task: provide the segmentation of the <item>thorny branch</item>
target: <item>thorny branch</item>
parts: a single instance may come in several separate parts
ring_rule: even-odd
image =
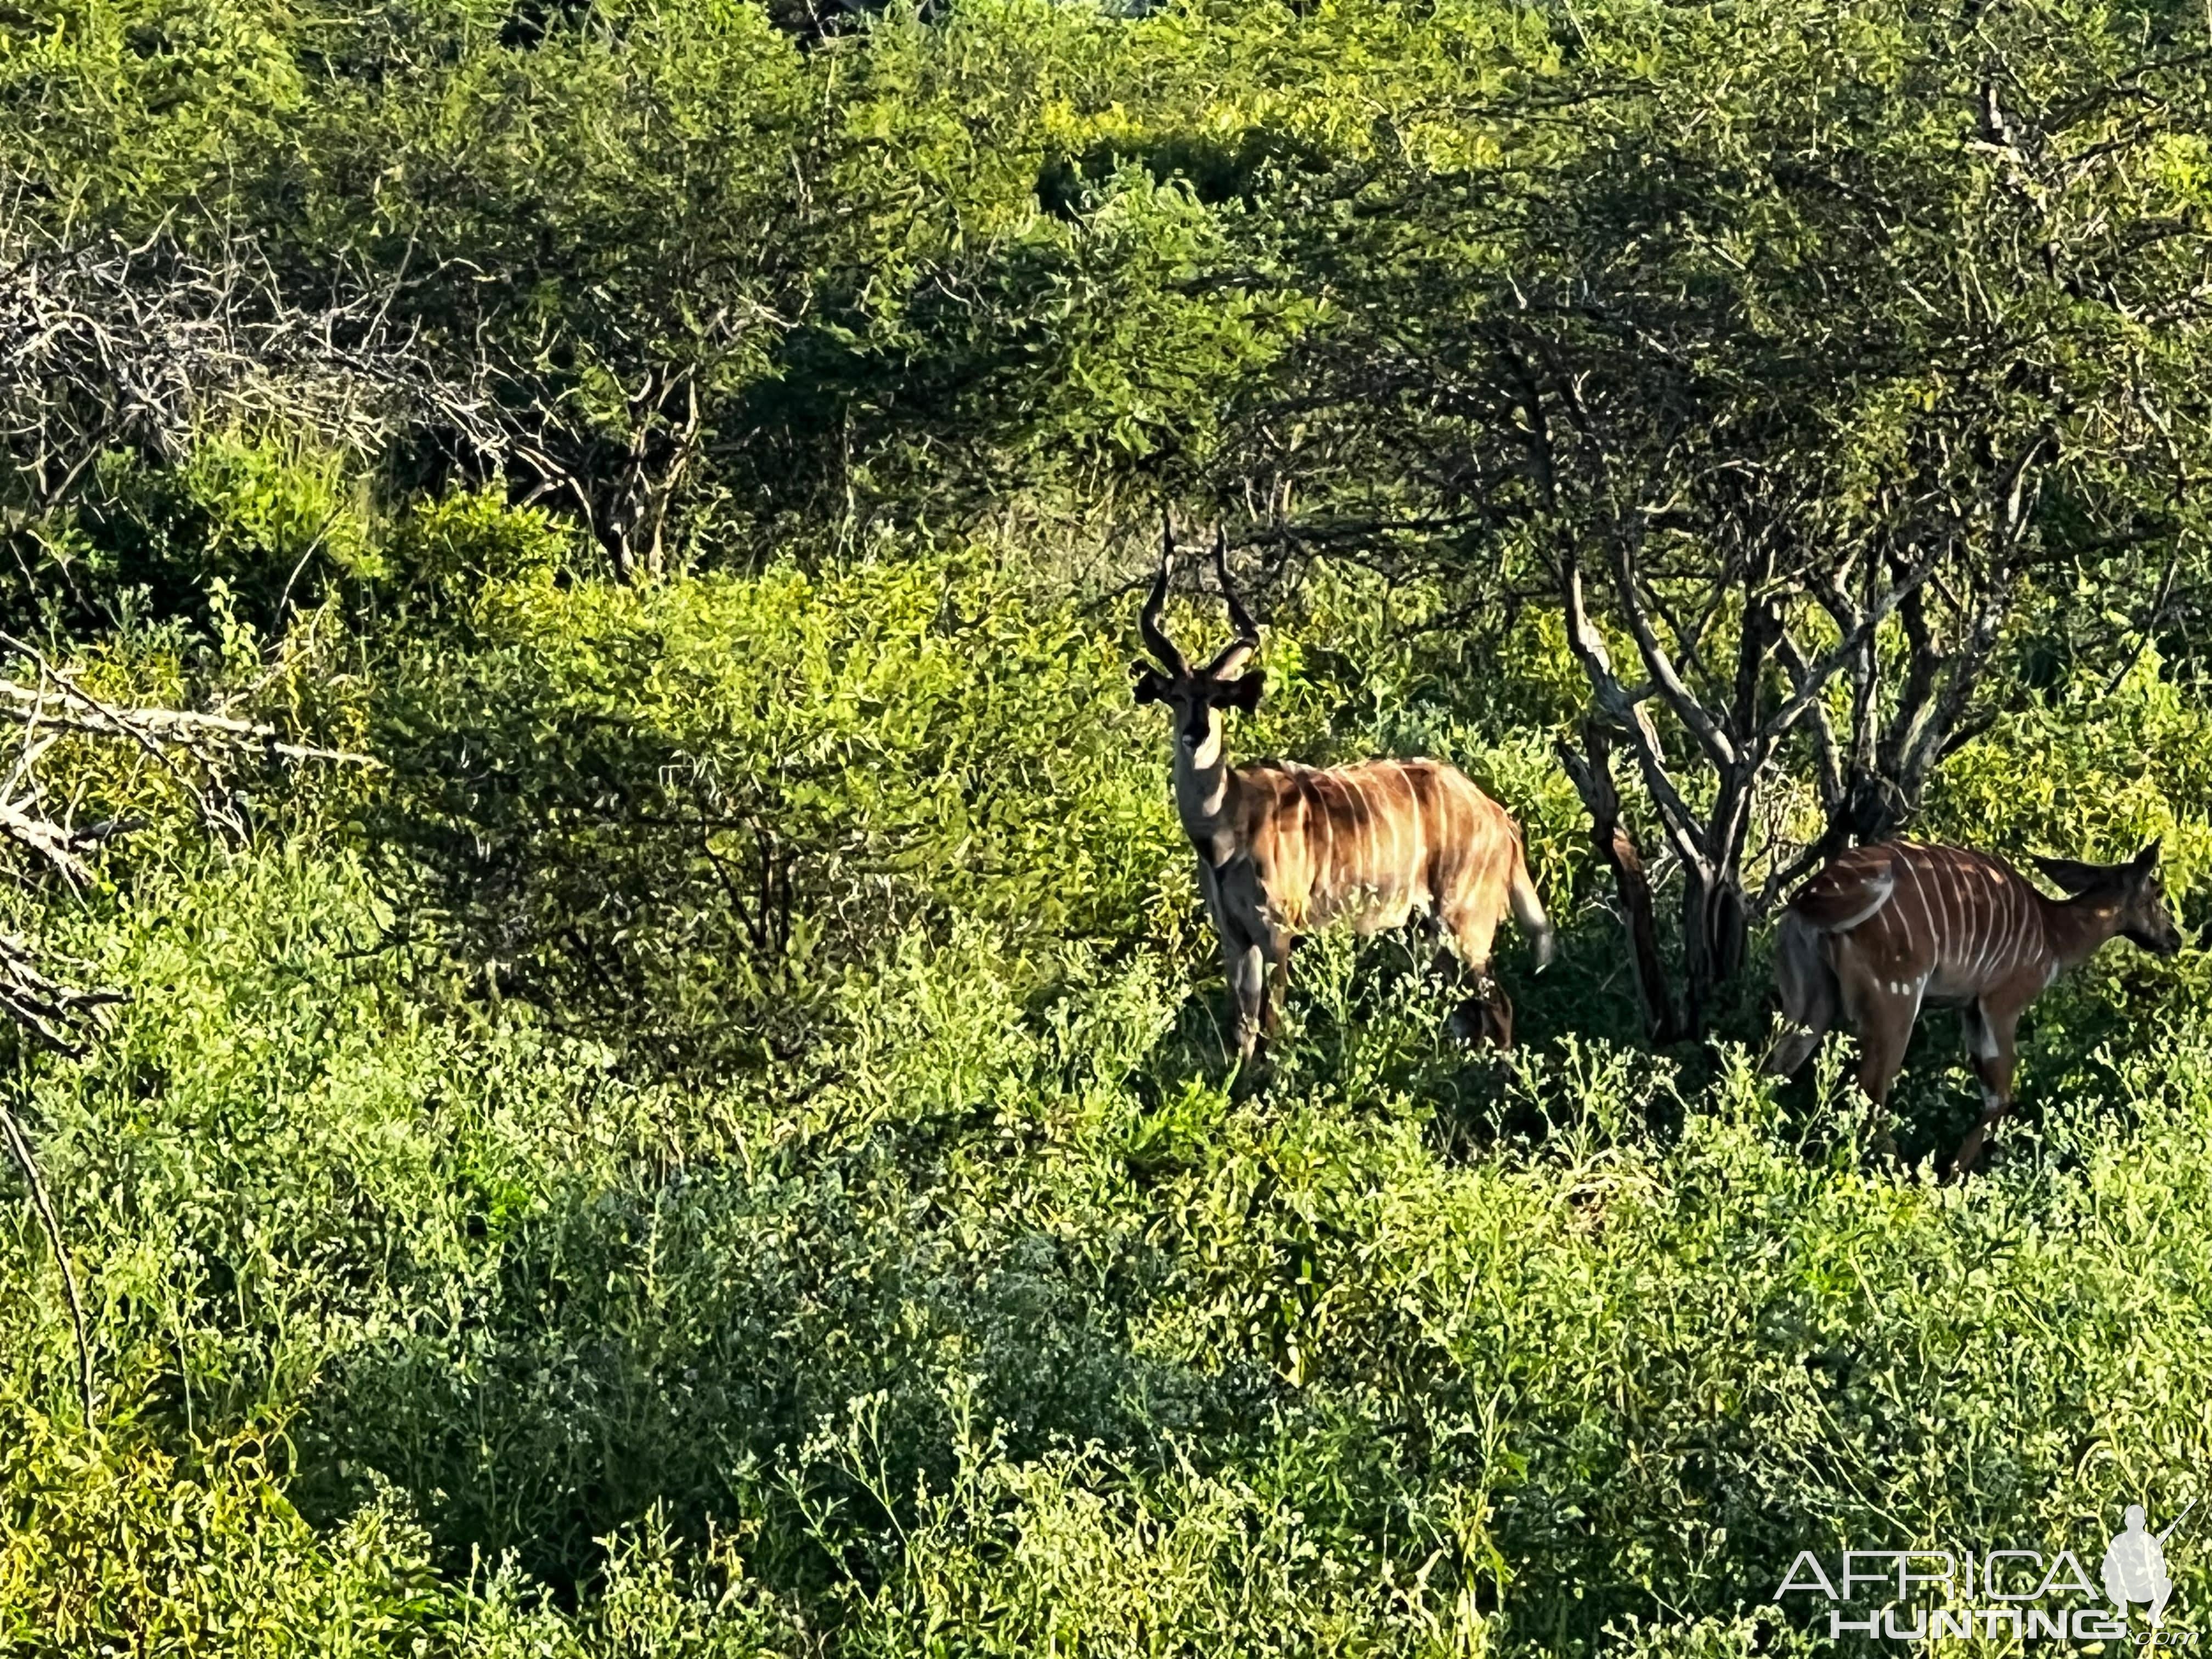
[[[32,1150],[11,1106],[0,1100],[0,1138],[5,1138],[9,1153],[24,1176],[33,1207],[46,1232],[62,1278],[75,1337],[78,1364],[78,1386],[84,1426],[89,1434],[96,1426],[91,1346],[79,1288],[60,1225]]]
[[[10,464],[14,500],[0,497],[0,527],[15,527],[66,501],[104,453],[130,449],[166,462],[179,459],[210,418],[273,418],[310,426],[333,447],[374,453],[410,426],[435,425],[461,447],[495,455],[505,448],[492,383],[474,354],[428,351],[417,329],[393,319],[393,282],[337,281],[311,302],[288,292],[273,268],[248,245],[230,244],[211,257],[188,251],[161,235],[135,247],[113,238],[64,244],[0,207],[0,459]]]
[[[265,422],[313,430],[325,445],[363,456],[380,456],[404,441],[477,480],[505,479],[524,499],[568,505],[580,515],[624,580],[662,568],[672,522],[710,433],[703,381],[713,363],[777,322],[763,307],[727,304],[700,319],[690,358],[618,340],[609,348],[651,360],[622,374],[603,363],[620,396],[615,410],[548,380],[546,362],[563,356],[549,337],[510,337],[495,319],[451,301],[477,289],[464,265],[284,272],[247,238],[204,252],[161,233],[135,246],[111,236],[63,240],[0,201],[0,532],[20,530],[73,499],[104,455],[126,451],[173,463],[210,423]]]
[[[77,823],[70,810],[52,811],[38,768],[64,734],[128,743],[147,753],[179,781],[210,828],[237,834],[243,827],[220,787],[217,751],[258,752],[272,758],[378,765],[368,757],[284,740],[273,727],[225,715],[170,708],[117,706],[100,698],[31,645],[0,632],[0,645],[37,670],[37,684],[0,678],[0,717],[21,727],[16,751],[0,783],[0,839],[29,854],[33,867],[52,871],[74,890],[88,887],[94,878],[88,858],[107,842],[136,826],[128,819]],[[106,1008],[125,999],[119,989],[70,987],[49,975],[29,942],[0,932],[0,1010],[33,1044],[70,1058],[84,1056]],[[88,1431],[95,1427],[91,1346],[79,1290],[62,1229],[27,1135],[10,1107],[0,1101],[0,1136],[20,1170],[61,1273],[77,1347],[79,1390]]]

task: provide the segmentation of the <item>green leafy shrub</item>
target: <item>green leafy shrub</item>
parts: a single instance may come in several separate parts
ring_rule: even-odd
[[[240,612],[251,624],[268,631],[295,605],[307,609],[334,584],[374,579],[384,570],[364,481],[345,459],[298,434],[210,431],[177,465],[156,465],[128,452],[112,452],[100,462],[94,487],[81,503],[14,538],[39,556],[35,565],[19,560],[6,605],[20,629],[46,617],[70,628],[95,629],[182,618],[205,628]]]
[[[1017,577],[957,553],[858,567],[846,573],[704,578],[642,592],[591,582],[556,589],[534,578],[484,581],[463,627],[404,647],[386,672],[376,742],[396,771],[376,832],[419,850],[447,884],[442,904],[508,988],[556,1001],[599,1002],[635,1031],[683,1047],[711,1039],[726,1057],[799,1041],[805,1010],[914,921],[979,916],[1006,927],[1012,953],[1061,937],[1132,938],[1159,905],[1167,820],[1157,763],[1121,740],[1130,720],[1121,656],[1066,604],[1031,605]]]
[[[1880,92],[1882,179],[2002,171],[2033,114],[2035,33],[2192,62],[2193,13],[1700,11],[1663,42],[1638,7],[1169,4],[1139,15],[1029,0],[904,9],[800,46],[750,3],[78,6],[0,6],[0,174],[42,233],[251,252],[285,296],[373,295],[416,355],[512,441],[493,456],[416,410],[376,455],[210,404],[197,442],[165,459],[107,432],[64,500],[25,495],[65,471],[9,425],[8,624],[92,696],[251,716],[375,766],[228,758],[211,835],[195,766],[26,721],[45,804],[78,823],[134,819],[78,893],[12,863],[5,913],[58,974],[128,992],[83,1059],[8,1045],[0,1088],[37,1150],[87,1301],[100,1432],[81,1423],[63,1279],[11,1165],[0,1199],[0,1644],[11,1651],[445,1655],[1809,1653],[1825,1632],[1775,1590],[1801,1549],[2096,1546],[2131,1499],[2165,1519],[2200,1492],[2212,1267],[2212,989],[2197,952],[2163,964],[2117,948],[2037,1004],[2004,1161],[1970,1184],[1862,1164],[1844,1038],[1792,1089],[1770,1088],[1740,1047],[1645,1053],[1583,814],[1551,751],[1589,712],[1529,517],[1459,441],[1495,415],[1465,373],[1485,319],[1471,297],[1546,228],[1597,122],[1723,94],[1697,155],[1771,159],[1771,99],[1825,125]],[[1163,507],[1226,522],[1267,629],[1267,701],[1231,730],[1237,757],[1439,755],[1516,814],[1564,945],[1544,980],[1504,951],[1524,1047],[1509,1063],[1448,1040],[1449,992],[1412,937],[1310,941],[1266,1078],[1230,1075],[1217,953],[1168,798],[1164,722],[1128,698],[1129,616]],[[2153,540],[2116,551],[2060,509],[2041,583],[1993,647],[1988,731],[1948,759],[1918,830],[2002,849],[2114,856],[2161,832],[2183,915],[2198,923],[2208,841],[2199,509],[2144,475]],[[1740,295],[1792,272],[1814,321],[1881,272],[1798,210],[1868,194],[1849,169],[1718,181],[1771,247],[1668,218],[1680,269]],[[1926,1022],[1901,1098],[1908,1152],[1947,1149],[1976,1098],[1942,1018]],[[1923,26],[2012,53],[1989,86],[1920,87],[1898,55]],[[1847,462],[1872,492],[1908,458],[1900,425],[1934,380],[1878,390]],[[2201,185],[2203,113],[2172,97],[2158,200]],[[2033,339],[2136,339],[2097,287],[2037,285],[2081,325]],[[2142,615],[2089,616],[2121,556],[2171,572]],[[2212,1572],[2185,1532],[2175,1619],[2197,1631]],[[1601,167],[1583,200],[1684,186]],[[1179,592],[1178,635],[1218,639],[1218,602]],[[1595,63],[1627,105],[1545,93]],[[1960,242],[1942,217],[1899,222],[1940,264]],[[1759,835],[1812,828],[1802,777]]]

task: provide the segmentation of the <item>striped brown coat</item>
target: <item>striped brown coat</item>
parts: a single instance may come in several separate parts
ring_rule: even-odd
[[[1400,925],[1416,915],[1432,919],[1477,990],[1468,1009],[1481,1033],[1503,1047],[1511,1043],[1511,1006],[1489,976],[1497,926],[1509,911],[1534,940],[1540,965],[1550,958],[1553,935],[1527,866],[1520,833],[1507,812],[1455,768],[1437,760],[1381,760],[1325,769],[1273,760],[1231,767],[1223,750],[1223,711],[1255,707],[1264,678],[1243,669],[1259,645],[1256,629],[1230,585],[1223,548],[1217,538],[1215,565],[1238,638],[1203,669],[1193,670],[1158,623],[1174,551],[1170,532],[1153,588],[1140,615],[1140,630],[1157,662],[1136,665],[1136,699],[1166,703],[1175,716],[1173,784],[1179,818],[1198,855],[1200,886],[1219,937],[1236,1003],[1238,1056],[1249,1059],[1262,1028],[1272,1030],[1279,1018],[1291,948],[1298,935],[1340,921],[1367,933]]]
[[[1958,1006],[1984,1101],[1981,1117],[1952,1159],[1954,1170],[1971,1170],[1990,1131],[2012,1106],[2016,1025],[2022,1012],[2058,975],[2118,936],[2163,956],[2179,951],[2181,939],[2165,907],[2156,870],[2159,843],[2152,842],[2127,864],[2103,867],[2069,860],[2037,859],[2038,866],[2069,896],[2045,896],[2001,858],[1955,847],[1900,842],[1852,848],[1807,882],[1785,908],[1778,941],[1778,982],[1786,1031],[1769,1060],[1770,1069],[1786,1074],[1799,1068],[1839,1017],[1857,1034],[1861,1052],[1858,1084],[1876,1106],[1885,1105],[1920,1011],[1927,1005]]]

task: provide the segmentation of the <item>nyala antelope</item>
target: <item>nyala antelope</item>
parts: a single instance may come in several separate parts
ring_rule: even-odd
[[[1862,1054],[1856,1080],[1878,1111],[1885,1106],[1918,1014],[1925,1004],[1960,1007],[1966,1044],[1982,1089],[1983,1111],[1949,1164],[1952,1172],[1972,1170],[1993,1127],[2012,1109],[2016,1026],[2023,1010],[2066,969],[2085,960],[2116,935],[2161,957],[2176,953],[2182,939],[2166,908],[2156,870],[2160,842],[2151,842],[2130,862],[2106,867],[2064,859],[2036,858],[2036,866],[2069,896],[2049,899],[1999,858],[1953,847],[1901,842],[1852,848],[1806,883],[1786,908],[1780,925],[1777,974],[1785,1032],[1768,1060],[1769,1071],[1786,1076],[1800,1068],[1840,1014],[1857,1035]]]
[[[1173,792],[1181,822],[1199,858],[1198,884],[1221,942],[1236,1006],[1236,1040],[1240,1065],[1251,1060],[1261,1032],[1277,1029],[1295,939],[1337,921],[1351,921],[1362,935],[1402,924],[1416,913],[1432,919],[1477,991],[1462,1012],[1476,1033],[1502,1048],[1511,1047],[1511,1005],[1489,976],[1493,934],[1509,909],[1534,945],[1540,969],[1551,959],[1553,935],[1526,865],[1519,830],[1504,809],[1451,765],[1430,759],[1380,760],[1322,769],[1273,759],[1232,767],[1224,758],[1223,711],[1253,711],[1261,696],[1264,675],[1243,669],[1260,647],[1259,631],[1230,582],[1224,540],[1217,534],[1213,561],[1236,637],[1211,663],[1194,671],[1160,623],[1175,552],[1170,526],[1158,574],[1139,617],[1142,641],[1157,662],[1133,664],[1136,702],[1165,703],[1173,714]]]

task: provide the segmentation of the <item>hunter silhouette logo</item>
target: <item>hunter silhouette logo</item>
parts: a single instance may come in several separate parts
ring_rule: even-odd
[[[2194,1498],[2165,1529],[2154,1535],[2147,1530],[2144,1508],[2141,1504],[2131,1505],[2125,1510],[2124,1530],[2112,1539],[2103,1559],[2101,1575],[2106,1595],[2124,1620],[2130,1617],[2132,1602],[2147,1604],[2150,1629],[2155,1637],[2173,1586],[2165,1562],[2163,1544],[2194,1506]]]

